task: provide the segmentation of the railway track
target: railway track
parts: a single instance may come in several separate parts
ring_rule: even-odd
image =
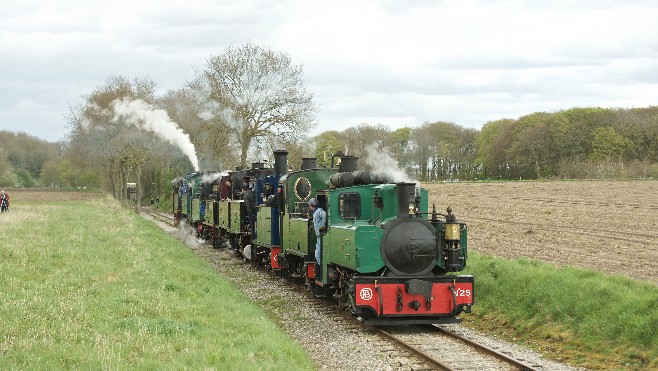
[[[337,309],[336,304],[327,299],[319,300],[306,295],[302,302],[314,311],[329,316],[334,324],[342,327],[347,331],[361,334],[360,336],[368,338],[374,349],[387,353],[388,357],[404,361],[404,365],[415,370],[540,370],[544,368],[527,364],[520,360],[491,348],[483,344],[437,325],[420,325],[397,327],[374,327],[364,325],[348,312]],[[286,289],[309,294],[307,289],[301,284],[286,285]],[[271,279],[275,277],[270,274]]]
[[[382,328],[365,326],[349,313],[338,309],[334,302],[327,299],[320,300],[313,298],[304,284],[293,284],[294,278],[282,279],[271,272],[262,272],[269,276],[270,283],[262,286],[268,287],[277,286],[277,292],[283,291],[303,293],[306,294],[295,300],[296,305],[303,305],[307,310],[328,320],[342,334],[359,338],[368,343],[372,352],[381,353],[379,357],[392,360],[394,368],[421,370],[528,370],[543,369],[529,365],[474,341],[437,326],[413,326]],[[172,226],[174,219],[172,214],[147,207],[140,209],[154,220]],[[213,254],[226,251],[209,248]],[[243,272],[236,279],[242,282]],[[245,260],[240,257],[237,262]],[[252,269],[257,267],[249,265]],[[237,258],[239,254],[233,254]]]
[[[174,221],[174,217],[172,213],[168,213],[154,208],[148,207],[141,207],[139,212],[144,212],[153,218],[166,224],[173,227]]]
[[[431,369],[446,370],[538,370],[534,366],[526,364],[519,360],[456,333],[434,325],[426,325],[401,328],[393,328],[387,329],[379,328],[375,329],[380,335],[390,340],[397,346],[409,352],[428,365]]]

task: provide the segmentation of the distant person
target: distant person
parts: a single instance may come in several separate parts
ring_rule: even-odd
[[[321,268],[321,237],[325,230],[326,220],[327,213],[321,208],[317,199],[315,198],[311,198],[308,203],[309,206],[313,212],[312,216],[313,218],[313,224],[314,230],[316,237],[316,241],[315,256],[318,267],[316,270],[316,280],[320,279],[319,272],[319,268]]]
[[[0,193],[0,212],[8,212],[9,210],[9,195],[3,190],[1,190]]]
[[[156,197],[156,208],[160,208],[159,207],[160,202],[159,197]]]

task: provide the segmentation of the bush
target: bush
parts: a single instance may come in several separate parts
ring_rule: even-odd
[[[5,171],[0,177],[0,187],[14,187],[18,185],[19,184],[18,179],[14,173],[10,171]]]
[[[37,181],[32,177],[32,175],[25,170],[23,169],[17,169],[16,168],[15,173],[18,179],[18,185],[22,187],[30,188],[39,185]]]

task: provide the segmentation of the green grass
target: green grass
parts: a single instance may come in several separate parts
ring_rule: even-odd
[[[658,368],[658,287],[650,283],[641,282],[620,276],[608,276],[601,273],[572,268],[558,268],[538,261],[522,259],[511,261],[470,253],[469,258],[469,272],[476,276],[474,317],[467,321],[481,329],[494,330],[514,340],[532,345],[553,356],[580,365],[596,368]]]
[[[0,215],[0,369],[115,369],[136,368],[159,369],[314,369],[312,362],[304,351],[271,322],[269,318],[207,263],[197,257],[185,246],[130,210],[121,208],[115,201],[104,200],[37,204],[24,203],[12,205],[12,213]]]
[[[171,192],[171,191],[159,196],[160,200],[159,207],[159,209],[164,210],[162,211],[172,212],[173,208],[173,196]]]

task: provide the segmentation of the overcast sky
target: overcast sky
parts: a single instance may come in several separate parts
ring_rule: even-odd
[[[203,1],[16,1],[0,0],[0,130],[21,131],[52,142],[62,139],[67,131],[64,115],[70,106],[82,104],[82,97],[114,74],[129,77],[151,77],[158,85],[160,93],[181,87],[194,76],[194,68],[202,68],[210,56],[219,54],[228,46],[238,46],[250,42],[287,53],[295,64],[303,65],[305,81],[320,109],[314,134],[325,130],[342,129],[363,123],[386,125],[392,129],[438,121],[453,122],[461,126],[479,128],[488,121],[522,116],[537,111],[553,111],[575,107],[641,107],[658,104],[658,1],[623,0],[561,1],[409,1],[397,0],[363,1],[259,0]]]

